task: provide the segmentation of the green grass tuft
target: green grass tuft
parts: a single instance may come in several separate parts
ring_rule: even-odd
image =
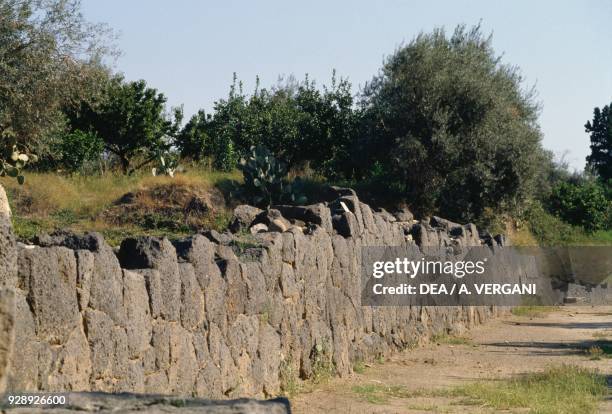
[[[523,317],[536,318],[545,317],[549,313],[554,312],[560,308],[553,306],[520,306],[514,307],[511,311],[512,315]]]
[[[465,398],[470,402],[498,410],[509,410],[515,408],[524,408],[533,414],[570,414],[581,413],[585,414],[597,412],[598,405],[607,394],[607,386],[605,377],[587,369],[569,365],[565,365],[560,367],[550,368],[541,373],[530,374],[516,379],[487,382],[480,382],[456,388],[451,391],[451,395]]]

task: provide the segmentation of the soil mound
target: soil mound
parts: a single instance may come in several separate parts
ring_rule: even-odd
[[[203,188],[196,185],[177,183],[155,185],[124,194],[112,206],[101,213],[99,218],[110,224],[117,225],[133,225],[147,229],[159,229],[175,231],[196,232],[207,229],[219,227],[219,223],[227,214],[226,202],[221,191],[214,187]]]

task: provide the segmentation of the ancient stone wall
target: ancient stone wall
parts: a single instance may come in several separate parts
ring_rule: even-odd
[[[36,246],[16,245],[6,218],[0,225],[0,282],[4,288],[0,294],[0,377],[6,390],[93,391],[169,394],[215,398],[278,395],[282,382],[294,376],[306,379],[322,369],[333,367],[338,376],[351,375],[354,360],[368,360],[414,345],[431,335],[448,331],[460,331],[495,315],[499,311],[491,307],[361,307],[360,302],[360,248],[366,245],[479,245],[483,243],[473,225],[460,226],[437,218],[426,223],[413,221],[407,211],[394,216],[384,211],[374,212],[347,189],[334,189],[330,201],[307,207],[279,207],[271,212],[245,208],[232,225],[238,233],[197,235],[177,242],[149,237],[125,240],[116,252],[97,234],[76,235],[62,234],[40,238]]]

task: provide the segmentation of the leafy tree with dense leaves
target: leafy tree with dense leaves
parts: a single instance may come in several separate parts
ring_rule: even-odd
[[[86,132],[79,130],[74,130],[63,135],[55,147],[55,152],[59,157],[58,166],[70,172],[79,172],[87,162],[94,162],[100,159],[104,149],[104,141],[93,132]]]
[[[212,146],[210,132],[211,117],[206,115],[205,110],[201,110],[194,114],[176,137],[175,144],[180,149],[180,155],[184,158],[189,158],[193,160],[198,161],[212,155]]]
[[[337,81],[334,73],[330,87],[324,86],[320,90],[308,77],[302,82],[296,82],[293,78],[270,89],[260,89],[258,80],[254,93],[250,96],[245,94],[235,75],[228,98],[216,102],[212,116],[204,118],[202,113],[193,117],[180,134],[177,143],[183,154],[198,159],[205,154],[212,157],[214,166],[225,170],[234,168],[237,157],[248,155],[252,146],[263,145],[290,168],[310,164],[313,168],[329,177],[337,178],[352,170],[352,145],[358,126],[359,117],[353,106],[353,98],[348,80],[342,79]]]
[[[570,224],[578,225],[583,227],[588,231],[594,231],[609,228],[611,223],[612,201],[606,194],[605,186],[597,181],[592,180],[581,184],[575,184],[568,182],[561,183],[554,188],[551,196],[548,202],[551,212]]]
[[[105,151],[117,158],[123,172],[127,174],[154,161],[160,154],[169,150],[172,144],[173,137],[177,134],[182,118],[182,109],[175,109],[172,118],[166,114],[166,97],[153,88],[149,88],[144,80],[130,82],[126,82],[121,78],[115,78],[109,84],[100,101],[93,104],[84,102],[78,110],[68,114],[73,128],[94,133],[103,140]],[[132,164],[135,158],[140,158],[140,163],[136,165]]]
[[[605,106],[601,109],[597,107],[594,110],[593,120],[586,123],[585,128],[586,132],[590,134],[591,147],[591,154],[587,156],[587,165],[593,169],[601,179],[605,181],[612,179],[612,104]]]
[[[355,144],[364,157],[358,160],[362,167],[362,174],[366,176],[373,170],[387,177],[387,184],[398,196],[404,198],[420,216],[438,212],[456,220],[475,220],[488,208],[495,211],[517,208],[532,192],[538,167],[544,155],[540,144],[541,136],[537,121],[538,107],[534,100],[534,92],[523,90],[521,77],[516,67],[502,64],[492,48],[491,38],[482,35],[479,25],[470,30],[460,25],[449,38],[441,28],[429,34],[421,34],[386,60],[380,73],[364,88],[364,136]]]
[[[108,73],[102,62],[104,58],[113,54],[110,33],[105,26],[88,23],[81,17],[79,0],[1,0],[0,5],[0,166],[0,173],[19,174],[15,169],[22,168],[25,159],[32,160],[28,153],[33,152],[43,157],[48,155],[53,145],[53,138],[60,136],[66,124],[61,110],[94,96],[100,85],[107,77]]]

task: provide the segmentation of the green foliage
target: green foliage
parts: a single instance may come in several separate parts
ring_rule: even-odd
[[[200,110],[197,114],[193,115],[177,136],[174,144],[179,148],[181,156],[185,158],[191,158],[192,160],[199,161],[212,154],[213,147],[209,133],[210,120],[210,116],[207,116],[204,110]]]
[[[104,142],[94,133],[78,130],[74,130],[63,135],[56,147],[56,154],[59,155],[61,165],[67,170],[73,172],[81,170],[84,164],[89,161],[95,161],[100,157],[104,149]]]
[[[152,169],[152,176],[165,175],[170,177],[174,177],[175,172],[179,166],[179,162],[178,158],[174,153],[168,152],[158,154],[156,161],[157,161],[157,166]]]
[[[374,162],[380,162],[389,184],[401,189],[395,195],[405,199],[419,215],[437,212],[455,220],[470,221],[480,216],[488,206],[496,211],[515,208],[531,195],[540,161],[543,157],[537,120],[538,109],[531,92],[524,93],[520,74],[515,67],[501,64],[491,45],[491,38],[483,36],[478,26],[468,30],[460,25],[449,38],[441,28],[430,34],[421,34],[408,45],[400,48],[385,63],[380,74],[364,89],[364,139],[358,144],[364,157],[360,162],[363,175],[367,175]]]
[[[588,233],[581,227],[572,225],[565,222],[558,217],[549,213],[539,202],[533,202],[521,214],[520,219],[527,227],[537,242],[541,246],[557,246],[580,245],[608,245],[612,244],[612,231],[596,231],[592,233]]]
[[[589,121],[585,124],[586,133],[590,133],[591,149],[591,153],[587,158],[587,165],[593,169],[604,181],[612,179],[612,104],[605,106],[601,109],[597,107],[594,110],[593,122]]]
[[[571,224],[581,226],[590,232],[611,228],[612,199],[606,197],[606,192],[602,185],[595,181],[591,181],[580,185],[567,182],[561,183],[554,188],[548,203],[551,211],[565,221]]]
[[[544,209],[540,203],[534,203],[525,210],[522,218],[528,225],[531,232],[538,242],[543,246],[561,246],[569,244],[581,238],[581,229],[566,223],[557,217],[550,214]]]
[[[108,84],[103,97],[97,102],[93,104],[84,101],[78,110],[68,112],[72,128],[93,132],[103,140],[105,149],[117,158],[124,173],[129,173],[153,161],[160,153],[168,150],[171,145],[171,139],[178,131],[183,112],[179,109],[175,109],[172,119],[166,115],[166,97],[155,89],[147,87],[145,80],[125,82],[120,78],[114,78]],[[138,156],[143,157],[145,161],[136,166],[132,164],[133,159]]]
[[[300,193],[300,180],[296,179],[293,183],[285,183],[287,172],[286,164],[275,158],[271,152],[266,148],[260,145],[251,147],[251,151],[249,157],[241,160],[240,166],[244,179],[244,190],[254,204],[266,207],[278,202],[287,202],[295,204],[302,204],[306,202],[306,198]]]
[[[279,366],[280,378],[280,383],[283,393],[289,397],[293,397],[300,391],[301,385],[299,380],[298,369],[290,358],[281,361]]]
[[[335,366],[332,360],[332,356],[327,341],[320,342],[314,347],[312,355],[312,377],[309,379],[315,384],[323,384],[328,382],[335,375],[336,371]]]
[[[0,138],[0,157],[12,154],[14,145],[23,153],[34,152],[42,158],[50,153],[54,136],[59,136],[65,125],[62,109],[68,107],[81,100],[88,100],[95,96],[101,83],[107,76],[107,69],[99,63],[113,51],[109,44],[109,31],[103,26],[88,23],[84,20],[77,0],[8,0],[0,2]],[[2,158],[2,162],[12,164],[8,158]],[[12,170],[5,166],[7,172]]]
[[[530,305],[525,305],[512,308],[511,313],[516,316],[522,317],[533,318],[540,318],[545,317],[548,313],[553,312],[559,309],[558,307],[554,306]]]
[[[237,156],[246,156],[252,146],[263,145],[290,167],[309,165],[332,179],[352,172],[351,154],[352,142],[358,129],[359,117],[353,106],[353,99],[348,81],[343,79],[337,81],[334,73],[331,86],[319,89],[307,77],[301,84],[291,79],[270,89],[259,89],[259,81],[253,94],[249,96],[244,93],[235,75],[228,98],[215,103],[214,114],[206,116],[202,110],[189,121],[177,138],[177,144],[183,156],[198,160],[208,156],[212,157],[214,167],[225,171],[234,168]]]

